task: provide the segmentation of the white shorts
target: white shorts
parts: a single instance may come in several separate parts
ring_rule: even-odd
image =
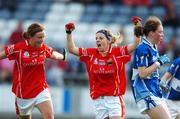
[[[102,96],[94,100],[93,101],[95,107],[95,111],[96,119],[104,119],[106,117],[118,116],[123,117],[125,116],[125,112],[123,100],[121,96]]]
[[[145,98],[140,100],[140,101],[137,102],[137,105],[140,110],[140,111],[142,114],[146,114],[146,112],[145,111],[153,108],[158,106],[158,105],[162,104],[164,107],[165,108],[167,109],[167,107],[164,99],[162,98],[157,97],[153,96],[149,96]]]
[[[180,101],[179,100],[177,101],[170,100],[166,100],[166,103],[168,107],[168,109],[170,113],[172,118],[175,119],[177,115],[180,115]]]
[[[16,104],[16,114],[19,115],[23,116],[30,115],[35,106],[40,103],[45,101],[50,100],[51,102],[51,97],[48,89],[46,89],[44,90],[34,98],[28,99],[24,99],[16,97],[15,106]]]

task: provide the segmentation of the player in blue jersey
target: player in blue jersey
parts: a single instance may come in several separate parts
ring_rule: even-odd
[[[146,114],[152,119],[171,119],[170,114],[165,103],[162,98],[162,92],[159,85],[159,77],[158,68],[160,68],[160,66],[169,62],[169,58],[165,55],[161,56],[160,57],[157,49],[157,45],[163,40],[164,33],[163,35],[163,27],[161,22],[159,18],[154,16],[150,16],[145,22],[144,26],[140,25],[142,26],[135,27],[134,31],[135,35],[139,37],[142,36],[142,42],[136,49],[134,53],[133,66],[132,86],[133,92],[134,97],[138,107],[140,110],[142,114]]]
[[[172,118],[175,119],[180,119],[180,55],[179,57],[175,59],[165,74],[162,76],[160,84],[162,88],[166,93],[167,89],[169,89],[168,93],[164,96],[167,98],[166,102],[170,113]]]

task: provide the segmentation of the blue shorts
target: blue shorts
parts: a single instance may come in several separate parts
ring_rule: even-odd
[[[147,97],[146,97],[137,102],[137,105],[140,110],[141,113],[143,114],[147,113],[145,111],[153,108],[158,106],[159,105],[163,105],[167,110],[167,107],[164,99],[162,98],[157,97],[153,96],[149,96]]]

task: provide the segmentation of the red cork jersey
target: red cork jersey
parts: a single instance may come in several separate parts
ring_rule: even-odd
[[[39,48],[34,48],[31,46],[30,45],[26,39],[24,42],[22,42],[15,44],[7,46],[4,48],[6,56],[7,56],[9,60],[15,60],[13,72],[12,90],[15,95],[20,98],[27,99],[35,97],[37,95],[43,90],[48,87],[45,76],[45,69],[44,65],[45,59],[50,57],[51,56],[53,51],[52,48],[51,48],[44,44]]]
[[[121,95],[125,93],[126,85],[125,62],[126,64],[129,60],[130,61],[131,56],[129,54],[127,48],[127,46],[122,46],[124,47],[110,48],[109,47],[108,53],[107,55],[103,57],[97,50],[97,48],[79,48],[80,58],[81,61],[85,62],[87,70],[89,76],[90,86],[90,95],[92,99],[95,99],[99,97],[100,96],[117,96]]]

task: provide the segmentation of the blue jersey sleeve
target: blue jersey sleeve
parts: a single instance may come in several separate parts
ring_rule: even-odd
[[[138,48],[136,54],[137,52],[136,56],[137,62],[137,67],[145,67],[143,66],[147,67],[148,65],[148,52],[144,47],[140,47]]]
[[[176,71],[180,64],[180,58],[177,58],[177,60],[176,58],[168,69],[168,72],[172,75],[173,75],[177,72]]]

